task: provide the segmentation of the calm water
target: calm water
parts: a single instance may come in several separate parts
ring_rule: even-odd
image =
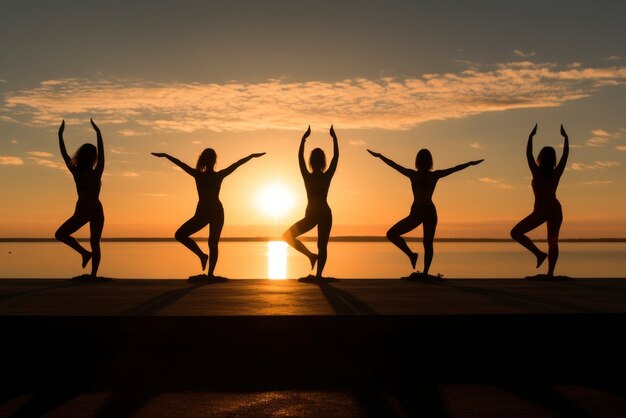
[[[534,257],[513,243],[444,243],[435,243],[435,256],[430,273],[441,273],[447,278],[518,278],[537,273]],[[157,243],[135,242],[128,243],[106,242],[102,244],[103,259],[100,269],[101,276],[120,278],[183,278],[200,273],[199,261],[180,244],[173,242]],[[281,242],[225,242],[220,245],[220,259],[215,273],[230,278],[297,278],[309,273],[308,260]],[[389,243],[379,242],[330,242],[329,257],[325,271],[327,275],[342,278],[396,278],[411,273],[409,261],[403,254]],[[65,278],[81,274],[80,257],[62,243],[0,243],[0,278]],[[626,277],[626,243],[562,243],[560,257],[556,273],[576,277]],[[421,253],[417,268],[422,269],[422,243],[409,243]],[[314,243],[306,243],[311,249]],[[546,243],[539,243],[542,249]]]

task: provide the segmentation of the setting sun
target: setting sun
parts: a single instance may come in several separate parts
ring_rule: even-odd
[[[294,200],[291,190],[283,184],[279,183],[273,183],[267,185],[260,189],[257,195],[256,200],[257,205],[266,216],[274,218],[278,218],[283,216],[288,213],[293,206]]]

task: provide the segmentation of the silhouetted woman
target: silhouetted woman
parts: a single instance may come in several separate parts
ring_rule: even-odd
[[[175,158],[165,153],[151,153],[157,157],[165,157],[194,178],[196,185],[199,199],[195,214],[176,231],[175,238],[195,254],[200,260],[203,272],[209,260],[208,278],[213,278],[218,256],[218,245],[224,221],[224,212],[222,204],[219,199],[219,193],[223,179],[231,174],[239,167],[253,158],[260,157],[266,153],[260,153],[252,154],[219,171],[214,170],[217,157],[216,153],[212,148],[207,148],[200,155],[197,161],[195,169]],[[206,226],[210,224],[208,244],[209,248],[209,255],[205,254],[190,236]]]
[[[379,158],[388,165],[410,179],[414,198],[409,215],[392,226],[387,233],[387,238],[408,256],[414,270],[419,255],[411,251],[406,242],[401,236],[423,224],[424,268],[423,274],[427,276],[429,271],[433,256],[433,242],[438,219],[436,209],[432,199],[433,193],[438,180],[451,174],[482,162],[483,160],[472,161],[446,169],[432,171],[433,161],[430,151],[422,148],[417,154],[415,162],[416,170],[403,167],[379,153],[368,150],[371,155]]]
[[[304,218],[292,225],[283,235],[283,239],[295,249],[309,258],[312,270],[317,262],[316,278],[321,279],[323,270],[327,259],[327,247],[332,225],[332,213],[327,201],[329,187],[337,167],[339,153],[337,137],[331,125],[330,134],[333,139],[333,157],[326,171],[326,157],[324,151],[318,147],[312,150],[309,158],[310,172],[307,168],[304,156],[305,141],[311,132],[310,126],[302,137],[298,153],[299,166],[305,185],[308,201]],[[317,242],[318,254],[312,253],[297,237],[316,227],[318,227],[318,237]]]
[[[535,163],[533,156],[532,147],[533,138],[537,131],[536,124],[529,136],[527,144],[526,155],[529,167],[532,174],[532,187],[535,199],[534,208],[531,214],[518,223],[511,231],[511,237],[522,245],[535,255],[537,260],[536,268],[540,267],[547,257],[548,261],[548,277],[553,277],[554,269],[559,255],[558,242],[559,232],[563,217],[560,203],[556,197],[556,189],[566,166],[569,153],[569,139],[562,125],[560,132],[564,139],[564,146],[562,156],[557,166],[555,149],[551,147],[544,147],[540,152]],[[548,254],[541,251],[525,234],[545,223],[547,223],[547,232],[549,249]]]
[[[102,205],[99,199],[99,195],[101,187],[101,179],[104,168],[104,149],[102,136],[100,130],[91,119],[91,124],[97,135],[97,148],[93,145],[88,143],[82,144],[72,157],[68,155],[64,142],[63,135],[65,124],[63,120],[58,132],[59,143],[61,154],[66,165],[74,179],[78,196],[74,214],[58,228],[55,234],[55,238],[69,246],[82,255],[82,267],[85,268],[89,261],[92,261],[91,277],[96,278],[97,273],[101,258],[100,243],[104,222],[104,214]],[[91,252],[82,247],[71,235],[87,223],[90,225],[90,238]]]

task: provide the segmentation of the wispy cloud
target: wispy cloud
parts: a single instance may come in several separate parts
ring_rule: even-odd
[[[617,161],[597,161],[591,164],[583,163],[572,163],[570,166],[572,170],[580,171],[589,170],[594,170],[610,168],[616,167],[620,165]]]
[[[617,61],[621,60],[621,56],[616,55],[612,55],[605,58],[606,61]]]
[[[617,149],[615,150],[622,151],[626,151],[626,145],[619,145],[615,147]]]
[[[497,188],[504,189],[511,189],[513,186],[505,182],[504,179],[498,178],[484,177],[477,179],[481,182],[486,183],[492,185]]]
[[[363,140],[351,140],[349,141],[348,141],[350,145],[357,146],[365,146],[367,143]]]
[[[522,61],[486,67],[474,67],[455,73],[426,74],[415,78],[384,77],[377,79],[353,78],[335,82],[320,81],[292,82],[280,79],[257,83],[231,82],[223,84],[211,83],[180,83],[164,84],[136,81],[104,79],[99,80],[67,79],[45,81],[33,88],[5,93],[0,113],[28,124],[42,126],[57,126],[60,119],[97,117],[100,124],[134,124],[120,127],[119,134],[129,136],[160,132],[192,132],[202,130],[225,131],[243,131],[263,129],[301,129],[301,124],[327,125],[330,120],[343,129],[361,129],[372,128],[404,130],[428,121],[461,118],[482,113],[525,108],[556,107],[568,102],[586,97],[603,87],[626,83],[626,67],[588,68],[563,68],[551,63],[537,63]]]
[[[483,149],[482,145],[478,142],[474,142],[469,144],[470,147],[476,149]]]
[[[614,132],[610,132],[602,129],[596,129],[592,131],[592,137],[586,141],[587,146],[596,147],[601,147],[606,145],[610,140],[619,138],[621,136],[619,131]]]
[[[139,175],[139,174],[133,171],[123,171],[125,172],[121,172],[121,175],[125,177],[138,177]]]
[[[13,138],[10,142],[12,144],[16,144],[20,142],[14,139]]]
[[[584,185],[597,185],[608,184],[612,184],[613,182],[609,180],[595,180],[593,181],[586,181],[581,183]]]
[[[529,51],[527,52],[517,49],[516,49],[512,52],[516,55],[525,58],[527,58],[535,56],[537,54],[533,51]]]
[[[0,165],[23,165],[24,163],[23,159],[19,158],[20,157],[8,156],[0,156]]]
[[[48,158],[55,156],[51,153],[42,151],[28,151],[27,154],[35,157]]]

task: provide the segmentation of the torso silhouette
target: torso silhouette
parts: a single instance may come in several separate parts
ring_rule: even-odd
[[[199,172],[194,176],[199,198],[199,203],[212,205],[215,204],[220,204],[219,197],[221,186],[224,177],[217,172],[208,170],[204,172]]]
[[[81,170],[74,168],[72,172],[76,187],[78,197],[77,206],[96,206],[100,204],[99,195],[101,188],[101,177],[92,169],[87,169]]]
[[[328,208],[327,197],[332,177],[326,172],[315,172],[306,174],[304,178],[305,187],[308,199],[307,210],[312,209]]]
[[[537,208],[548,207],[559,203],[556,197],[556,192],[560,179],[560,175],[557,170],[552,169],[548,171],[538,168],[534,174],[533,172],[533,178],[531,183],[535,199],[534,206]]]
[[[414,199],[413,206],[424,206],[433,204],[432,197],[436,184],[439,179],[435,172],[418,170],[413,172],[410,178]]]

